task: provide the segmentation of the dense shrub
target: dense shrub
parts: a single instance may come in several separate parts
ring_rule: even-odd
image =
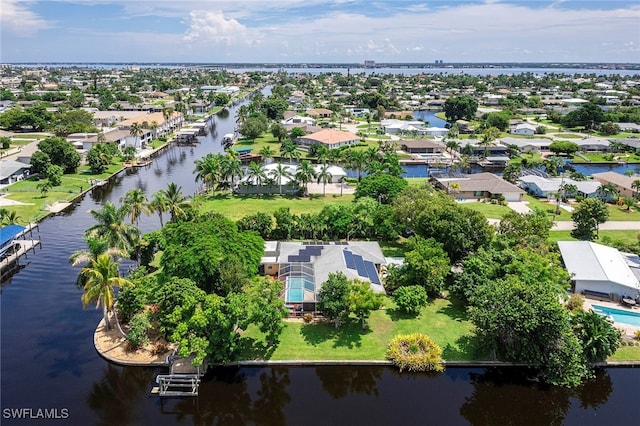
[[[134,315],[130,322],[130,328],[127,337],[127,341],[129,348],[133,350],[137,349],[145,344],[149,342],[148,336],[148,332],[151,326],[148,315],[149,314],[145,312]]]
[[[393,295],[394,300],[399,309],[404,312],[410,314],[417,315],[421,309],[427,302],[427,293],[423,286],[412,285],[414,286],[403,286],[396,289]]]
[[[576,293],[573,293],[569,298],[566,304],[567,309],[568,309],[573,312],[576,312],[582,309],[584,301],[584,296],[580,294]]]
[[[386,358],[390,360],[396,366],[402,371],[404,370],[413,371],[443,371],[444,368],[441,348],[426,335],[417,333],[406,335],[400,335],[393,338],[388,347],[386,353]]]

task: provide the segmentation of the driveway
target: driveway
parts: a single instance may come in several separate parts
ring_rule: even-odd
[[[518,213],[525,214],[531,213],[532,211],[528,206],[528,202],[524,201],[519,201],[521,202],[507,202],[507,206],[513,210]]]

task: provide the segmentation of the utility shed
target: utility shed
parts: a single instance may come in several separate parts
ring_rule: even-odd
[[[558,245],[566,268],[570,274],[575,285],[575,293],[596,293],[631,297],[636,298],[640,291],[640,266],[637,262],[637,256],[620,252],[614,248],[586,241],[559,241]]]

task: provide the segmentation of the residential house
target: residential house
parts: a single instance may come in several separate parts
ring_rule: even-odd
[[[577,194],[565,194],[570,197],[580,196],[588,198],[597,197],[601,183],[593,180],[580,181],[576,181],[569,178],[553,177],[545,177],[534,175],[524,175],[519,178],[519,185],[529,193],[537,197],[555,198],[556,194],[558,194],[562,185],[575,185],[577,189]]]
[[[295,139],[294,142],[301,147],[309,147],[314,144],[318,143],[330,149],[340,148],[338,147],[356,145],[360,142],[360,138],[356,135],[350,132],[333,129],[324,129],[317,132],[306,135]]]
[[[497,198],[503,196],[506,201],[521,201],[525,192],[524,190],[491,173],[485,172],[467,175],[455,174],[432,174],[431,180],[437,188],[444,190],[457,199],[475,200]],[[453,183],[457,184],[452,188]]]
[[[457,141],[461,142],[460,143],[460,152],[463,152],[463,150],[467,149],[466,146],[470,146],[472,151],[472,156],[477,157],[482,157],[486,154],[488,156],[507,156],[508,149],[507,146],[498,144],[494,145],[481,145],[479,140],[475,139],[462,139]]]
[[[2,160],[0,163],[0,184],[5,185],[11,184],[19,181],[24,179],[29,176],[31,165],[23,163],[18,161],[12,160]]]
[[[399,140],[397,143],[400,148],[404,151],[409,154],[442,154],[446,149],[445,145],[439,142],[429,139],[418,139],[416,140]]]
[[[280,122],[285,126],[301,127],[302,125],[307,126],[316,126],[316,120],[310,117],[307,117],[295,115],[285,119]]]
[[[606,172],[596,173],[592,175],[594,179],[602,184],[613,184],[621,196],[634,196],[640,188],[633,188],[632,186],[634,181],[640,180],[640,177],[636,176],[628,176],[611,171]]]
[[[265,253],[261,260],[261,271],[281,281],[284,285],[284,299],[285,305],[293,315],[316,311],[318,302],[320,302],[319,293],[323,285],[329,278],[329,274],[341,272],[349,279],[356,279],[368,283],[373,291],[377,293],[383,293],[384,289],[379,275],[386,264],[386,260],[377,242],[369,241],[325,242],[311,242],[265,241]]]
[[[559,241],[558,244],[564,264],[571,277],[575,293],[580,293],[590,296],[599,296],[615,300],[621,297],[637,298],[640,290],[640,258],[636,255],[623,253],[614,248],[587,241]]]
[[[533,125],[528,123],[519,123],[510,128],[510,133],[513,134],[518,135],[533,136],[536,132],[536,126]]]
[[[334,114],[332,110],[324,108],[313,108],[306,111],[306,114],[311,117],[320,118],[331,118]]]
[[[500,144],[506,147],[513,145],[517,147],[522,153],[534,152],[549,151],[549,146],[553,141],[549,139],[543,138],[521,138],[505,137],[498,140]]]
[[[592,137],[593,138],[577,139],[573,139],[570,141],[577,143],[579,146],[581,151],[586,152],[605,152],[609,151],[610,146],[610,142],[608,139]]]

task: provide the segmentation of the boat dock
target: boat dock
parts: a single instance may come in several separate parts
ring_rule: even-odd
[[[168,357],[167,361],[170,366],[170,370],[169,374],[159,374],[156,378],[156,384],[159,386],[154,386],[151,391],[152,394],[156,394],[162,397],[177,397],[198,396],[200,382],[203,375],[207,368],[205,362],[202,372],[200,368],[192,365],[193,358],[177,358],[173,355]]]
[[[195,128],[184,128],[176,132],[175,140],[178,145],[184,145],[193,144],[197,142],[197,136],[201,129]]]
[[[0,283],[4,283],[8,279],[21,268],[20,260],[23,256],[27,258],[30,250],[34,255],[36,247],[41,246],[41,241],[39,237],[39,224],[30,224],[26,227],[14,224],[0,228]],[[34,229],[38,233],[34,237]]]

